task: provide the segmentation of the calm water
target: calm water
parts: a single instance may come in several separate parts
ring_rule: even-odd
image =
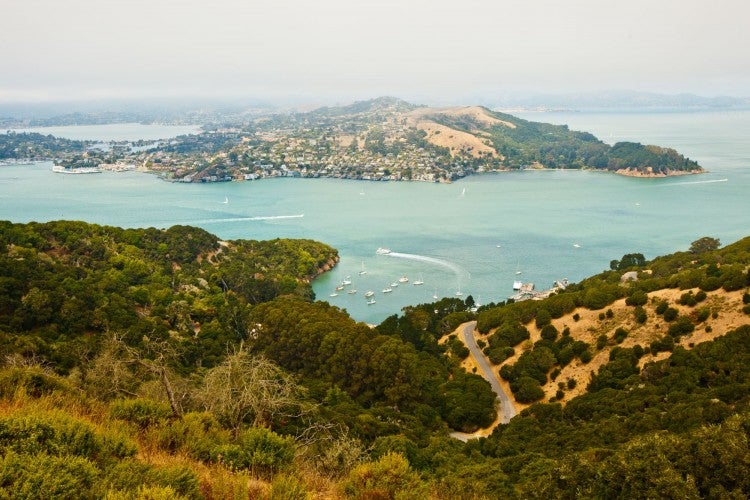
[[[750,129],[750,112],[729,113],[632,114],[560,113],[523,115],[529,119],[569,124],[573,129],[588,130],[607,141],[630,140],[673,147],[708,168],[708,174],[664,179],[637,179],[596,172],[560,171],[511,172],[473,177],[450,185],[417,183],[382,183],[319,179],[275,179],[252,182],[201,185],[169,184],[151,175],[132,172],[75,176],[52,174],[49,164],[0,166],[0,218],[16,221],[71,219],[130,227],[168,227],[174,224],[196,224],[223,238],[268,239],[278,237],[302,237],[320,240],[340,249],[341,264],[313,283],[318,298],[346,309],[355,319],[376,323],[407,305],[431,301],[433,294],[452,297],[459,291],[482,302],[505,300],[515,279],[535,282],[538,288],[547,288],[555,279],[566,278],[576,281],[607,268],[610,260],[639,251],[648,258],[687,248],[692,241],[707,234],[728,243],[750,234],[750,143],[742,133]],[[336,285],[349,276],[358,292],[329,297]],[[403,275],[411,280],[386,295],[381,290]],[[376,292],[374,305],[367,305],[362,294],[369,289]],[[395,253],[387,257],[374,253],[378,247],[389,247]],[[423,286],[411,284],[421,277]]]

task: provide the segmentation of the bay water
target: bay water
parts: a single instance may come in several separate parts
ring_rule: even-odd
[[[638,251],[648,258],[688,248],[691,242],[705,235],[720,238],[725,245],[750,234],[750,111],[675,113],[523,113],[524,119],[568,124],[571,129],[588,131],[608,142],[626,140],[671,147],[702,164],[708,174],[652,179],[623,177],[604,172],[559,170],[507,172],[473,176],[451,184],[352,181],[333,179],[268,179],[257,181],[205,184],[168,183],[151,174],[130,172],[83,175],[62,175],[51,172],[51,163],[0,166],[0,218],[17,222],[69,219],[127,227],[168,227],[179,223],[200,226],[224,239],[312,238],[337,247],[342,261],[312,284],[318,297],[346,310],[357,320],[375,324],[407,305],[433,301],[433,296],[471,296],[481,304],[506,300],[516,280],[535,283],[537,289],[549,288],[554,280],[566,278],[574,282],[608,268],[610,260]],[[100,140],[136,140],[132,137],[89,137]],[[334,288],[348,278],[353,283],[337,293]],[[364,292],[374,291],[374,304],[368,304]],[[378,247],[391,249],[390,255],[376,254]],[[153,138],[145,127],[141,138]]]

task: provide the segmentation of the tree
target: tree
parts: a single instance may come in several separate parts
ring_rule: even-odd
[[[632,253],[623,255],[616,267],[618,271],[633,267],[642,267],[646,265],[646,260],[642,253]],[[610,262],[610,267],[611,266],[614,261]]]
[[[144,371],[156,376],[164,390],[174,416],[181,417],[182,410],[174,391],[172,382],[173,374],[167,365],[177,357],[177,350],[166,341],[152,341],[145,339],[140,347],[135,347],[127,344],[122,335],[116,334],[106,341],[101,352],[93,361],[86,372],[84,381],[94,392],[107,394],[114,397],[123,394],[130,396],[136,396],[135,390],[144,376]]]
[[[713,251],[718,249],[720,245],[720,240],[717,238],[707,237],[703,237],[699,239],[692,242],[690,247],[689,252],[696,254],[704,253],[709,251]]]
[[[251,419],[254,427],[269,427],[274,417],[282,415],[287,416],[298,416],[301,412],[302,389],[279,367],[264,357],[251,355],[242,345],[237,351],[229,355],[222,364],[208,371],[198,397],[207,411],[213,412],[233,428],[236,434],[240,431],[242,424]]]

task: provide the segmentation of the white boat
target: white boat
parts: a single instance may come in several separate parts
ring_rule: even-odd
[[[367,302],[368,305],[372,305],[376,303],[377,302],[373,299],[369,300]]]
[[[359,270],[359,275],[363,275],[367,274],[367,270],[366,272],[364,262],[362,262],[362,268],[360,272]]]
[[[225,198],[223,202],[223,204],[228,204],[229,202],[228,197],[225,196]]]
[[[405,283],[409,281],[409,279],[405,276],[401,276],[398,281],[401,283]]]
[[[395,281],[391,283],[390,286],[392,288],[398,287],[399,283],[396,281]]]
[[[347,286],[352,284],[352,281],[350,280],[350,276],[346,276],[348,277],[346,279],[342,281],[342,285]]]
[[[580,248],[580,244],[576,243],[574,243],[573,246],[575,248]]]
[[[363,295],[368,298],[373,296],[374,294],[374,292],[370,290],[371,291],[368,291]]]
[[[390,293],[394,290],[391,288],[384,288],[382,291],[382,293]]]
[[[424,283],[423,279],[421,274],[419,279],[414,281],[413,284],[414,285],[423,285]]]
[[[524,284],[520,281],[517,280],[513,282],[513,290],[520,290],[523,285]]]
[[[342,285],[344,284],[340,285],[335,288],[337,290],[335,291],[340,291],[344,289],[344,285]]]
[[[335,292],[333,293],[332,293],[328,296],[333,297],[337,297],[338,295],[339,294]]]
[[[463,296],[463,294],[460,289],[454,294],[457,296]]]
[[[102,171],[99,167],[79,167],[67,168],[63,166],[59,165],[54,165],[51,170],[56,173],[71,174],[84,174],[101,173]]]
[[[376,254],[381,255],[387,255],[391,253],[391,250],[388,248],[379,247],[376,251]]]
[[[351,289],[346,292],[349,294],[356,294],[357,292],[357,290],[355,289]]]
[[[436,300],[438,299],[437,290],[435,287],[435,293],[434,291],[433,299]]]

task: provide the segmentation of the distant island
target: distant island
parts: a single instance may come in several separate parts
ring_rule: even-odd
[[[177,182],[214,182],[281,177],[324,177],[382,181],[414,180],[432,182],[449,182],[477,173],[527,169],[594,169],[632,176],[655,177],[691,174],[705,172],[701,166],[672,149],[630,142],[621,142],[611,146],[587,132],[572,131],[566,126],[533,122],[478,106],[436,108],[414,105],[393,97],[382,97],[341,107],[324,107],[313,111],[248,117],[228,117],[226,123],[204,126],[204,133],[149,143],[111,143],[108,149],[94,148],[94,141],[69,141],[39,134],[11,133],[0,135],[0,159],[52,159],[66,168],[96,167],[117,170],[138,168],[158,173],[165,179]]]

